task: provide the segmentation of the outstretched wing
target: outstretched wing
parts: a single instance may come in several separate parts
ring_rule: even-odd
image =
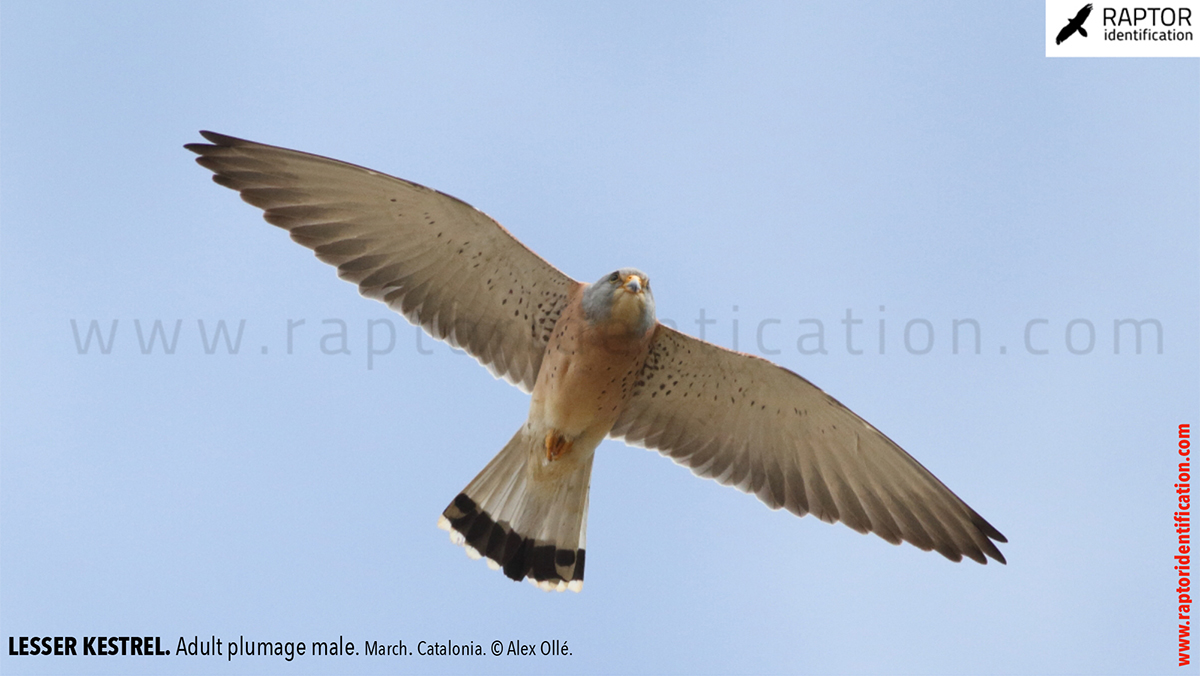
[[[872,531],[893,544],[905,540],[924,550],[932,549],[957,562],[964,556],[985,564],[988,556],[1006,562],[992,540],[1006,543],[1005,537],[890,439],[804,378],[758,357],[732,352],[659,325],[647,360],[630,401],[609,435],[661,452],[703,476],[754,494],[772,508],[783,507],[801,516],[809,512],[830,523],[840,521],[860,532]]]
[[[1077,26],[1082,26],[1090,14],[1094,6],[1090,3],[1084,6],[1077,14],[1071,23]]]
[[[189,144],[184,147],[199,155],[197,162],[214,172],[214,181],[239,192],[245,201],[264,210],[265,220],[288,231],[295,241],[313,250],[318,258],[337,267],[339,276],[358,285],[363,296],[380,300],[434,336],[466,351],[491,370],[528,392],[532,390],[550,333],[576,282],[525,247],[493,219],[462,201],[429,188],[358,166],[315,155],[202,131],[209,144]]]

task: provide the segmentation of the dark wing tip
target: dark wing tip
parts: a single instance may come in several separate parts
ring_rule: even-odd
[[[978,558],[972,557],[979,563],[986,565],[990,562],[986,558],[990,557],[1002,565],[1007,565],[1007,561],[1002,552],[997,548],[993,542],[989,541]]]
[[[1007,539],[1001,534],[984,521],[983,525],[987,527],[983,529],[988,538],[983,541],[983,553],[1002,564],[1007,564],[1007,561],[1003,554],[996,545],[997,542],[1002,543],[1006,543]],[[988,560],[984,559],[981,563],[986,564]]]
[[[250,145],[254,143],[252,142],[235,137],[229,136],[206,130],[200,130],[200,134],[211,143],[187,143],[183,147],[192,152],[201,155],[211,152],[214,148],[230,148],[238,146]]]
[[[987,538],[1003,543],[1008,543],[1007,538],[990,523],[977,513],[971,510],[972,524],[982,532]]]
[[[245,145],[251,142],[242,139],[206,130],[200,130],[200,134],[206,139],[212,143],[221,146],[230,147],[238,145]]]
[[[1008,543],[1007,538],[997,529],[985,519],[971,509],[972,515],[971,523],[984,535],[984,553],[1002,564],[1007,564],[1007,561],[995,543]],[[986,558],[982,563],[987,564]]]

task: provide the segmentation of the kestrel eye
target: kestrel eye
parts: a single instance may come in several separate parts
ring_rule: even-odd
[[[612,273],[609,279],[610,282],[617,282],[619,279],[619,273],[617,272],[613,272],[615,273]]]

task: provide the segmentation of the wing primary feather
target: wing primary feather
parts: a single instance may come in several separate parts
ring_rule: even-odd
[[[647,364],[666,374],[688,397],[655,397],[653,386],[636,387],[611,435],[659,451],[698,474],[757,495],[768,506],[785,508],[798,515],[811,514],[830,523],[839,521],[856,530],[874,532],[889,543],[906,541],[923,550],[936,550],[951,560],[1005,560],[993,542],[1006,542],[1005,537],[886,436],[804,378],[757,357],[732,352],[659,325]]]
[[[209,143],[189,143],[185,147],[197,155],[197,163],[213,172],[214,182],[238,191],[245,201],[264,210],[265,220],[288,231],[294,241],[314,251],[318,258],[337,267],[339,276],[358,285],[363,296],[381,300],[413,323],[465,350],[493,372],[527,391],[532,389],[550,333],[531,331],[527,319],[515,316],[504,304],[510,289],[526,301],[536,298],[546,306],[561,308],[576,282],[533,253],[487,215],[455,197],[360,166],[307,153],[262,144],[208,131],[200,132]],[[506,275],[504,288],[494,282],[502,272]]]

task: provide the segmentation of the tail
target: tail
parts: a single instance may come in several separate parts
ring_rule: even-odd
[[[463,545],[471,558],[487,557],[489,566],[516,581],[526,578],[544,590],[581,590],[584,570],[586,523],[590,478],[594,449],[577,448],[554,460],[547,460],[544,433],[532,430],[527,423],[442,513],[438,527],[448,531],[453,542]]]

